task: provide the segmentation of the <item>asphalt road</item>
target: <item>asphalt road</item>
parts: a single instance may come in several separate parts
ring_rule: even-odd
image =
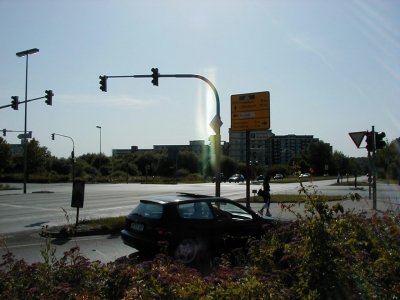
[[[23,189],[17,190],[0,191],[0,253],[4,254],[9,250],[19,258],[23,258],[28,262],[44,261],[39,251],[45,244],[45,239],[39,236],[42,226],[48,225],[49,227],[75,223],[77,210],[71,207],[72,184],[31,184],[27,183],[27,193],[23,195]],[[211,195],[215,195],[215,185],[211,183],[196,184],[161,185],[145,184],[86,184],[84,206],[79,212],[79,219],[91,219],[108,216],[125,216],[134,208],[142,197],[161,195],[171,195],[177,192],[186,192]],[[72,247],[79,246],[83,254],[91,260],[99,260],[105,263],[130,254],[136,250],[123,244],[118,235],[104,235],[106,236],[82,237],[67,239],[51,239],[51,245],[57,248],[56,256],[60,257]],[[357,192],[364,198],[358,203],[349,200],[342,202],[346,209],[351,209],[356,212],[376,213],[372,209],[372,200],[369,200],[368,186],[362,190],[342,186],[338,187],[330,185],[336,180],[315,181],[315,190],[323,194],[332,195],[344,195]],[[390,210],[398,210],[400,205],[400,185],[377,184],[378,197],[377,206],[378,212]],[[233,199],[245,198],[246,190],[246,184],[221,183],[221,196]],[[271,182],[271,194],[297,193],[298,183],[285,184]],[[295,219],[294,215],[288,212],[283,212],[278,204],[272,203],[271,208],[272,215],[284,219]],[[255,183],[251,185],[250,190],[258,189],[262,183]],[[252,203],[251,206],[256,212],[262,205]],[[296,210],[302,212],[302,206],[296,206]],[[13,186],[22,188],[21,184],[10,184]],[[67,214],[62,211],[63,207]]]
[[[27,193],[23,195],[22,184],[11,184],[22,189],[16,190],[6,190],[0,191],[0,234],[18,232],[33,229],[39,229],[47,224],[49,227],[63,225],[69,223],[76,224],[77,208],[71,208],[72,184],[31,184],[27,183]],[[79,209],[79,220],[111,216],[125,216],[135,207],[140,199],[144,197],[160,195],[172,195],[178,192],[194,193],[210,195],[215,195],[215,185],[211,183],[195,184],[162,185],[148,184],[85,184],[84,208]],[[315,181],[315,190],[325,195],[344,195],[357,192],[368,202],[369,197],[368,186],[361,190],[357,190],[344,186],[330,186],[336,180]],[[221,183],[221,196],[232,199],[246,198],[246,185],[242,183]],[[400,185],[378,184],[378,198],[383,199],[389,199],[393,202],[400,198]],[[298,183],[277,183],[271,182],[271,194],[288,194],[297,193]],[[261,182],[252,184],[250,188],[251,191],[257,189],[261,186]],[[309,184],[306,180],[305,184]]]

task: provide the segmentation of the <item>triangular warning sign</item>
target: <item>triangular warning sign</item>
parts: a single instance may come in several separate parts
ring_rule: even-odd
[[[366,131],[361,131],[363,132],[355,132],[349,133],[350,136],[353,141],[357,147],[358,149],[363,139],[366,134]]]

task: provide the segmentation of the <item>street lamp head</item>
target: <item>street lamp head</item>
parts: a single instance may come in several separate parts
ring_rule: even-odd
[[[101,126],[96,126],[96,128],[100,128],[101,130]]]
[[[17,53],[15,54],[19,57],[23,57],[27,55],[34,54],[38,53],[39,51],[40,50],[36,48],[32,48],[34,49],[31,49],[23,51]]]

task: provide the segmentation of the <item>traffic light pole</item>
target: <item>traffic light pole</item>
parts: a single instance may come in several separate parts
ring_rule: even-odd
[[[73,149],[71,153],[72,165],[72,183],[74,188],[75,176],[75,172],[74,167],[75,163],[74,148],[74,140],[70,137],[65,135],[54,133],[52,133],[53,140],[55,135],[60,136],[67,138],[68,138],[72,141],[73,145]],[[77,207],[76,221],[76,225],[78,225],[79,213],[79,207]]]
[[[377,201],[376,182],[377,173],[376,166],[376,154],[375,156],[376,148],[376,139],[375,135],[374,126],[372,126],[372,143],[373,147],[372,156],[372,164],[373,180],[372,184],[373,200],[373,209],[376,210],[377,208]]]
[[[222,121],[219,126],[214,126],[213,128],[216,134],[216,160],[215,173],[216,181],[215,196],[220,197],[220,184],[221,180],[220,175],[220,161],[221,141],[220,126],[222,125]],[[218,93],[214,85],[206,78],[202,76],[193,74],[170,74],[164,75],[158,74],[157,78],[163,77],[168,78],[166,77],[173,78],[195,78],[200,79],[206,82],[212,89],[215,95],[216,101],[216,117],[219,121],[221,120],[220,115],[220,103]],[[134,78],[154,78],[154,75],[128,75],[126,76],[105,76],[107,80],[107,78],[129,78],[127,77]],[[157,70],[158,73],[158,69],[153,69]],[[158,81],[157,84],[158,86]]]

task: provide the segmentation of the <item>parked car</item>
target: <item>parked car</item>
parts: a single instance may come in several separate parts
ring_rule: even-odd
[[[237,183],[240,182],[244,182],[245,180],[244,176],[241,174],[236,174],[232,175],[229,179],[229,183],[233,182]]]
[[[159,242],[168,242],[167,247],[168,253],[185,264],[193,263],[201,255],[218,255],[239,247],[244,247],[250,236],[259,239],[264,233],[262,225],[276,223],[276,219],[264,216],[260,216],[250,209],[235,201],[220,197],[181,193],[176,195],[162,196],[140,200],[140,202],[126,218],[125,227],[121,232],[121,236],[123,243],[136,249],[141,253],[158,253],[160,249]]]
[[[265,180],[265,176],[263,175],[259,175],[258,177],[257,175],[257,180],[260,181],[261,181]]]
[[[222,182],[226,182],[227,180],[227,179],[223,173],[220,173],[220,181]],[[212,182],[215,183],[216,181],[216,177],[214,177],[216,176],[212,177]]]
[[[277,174],[274,176],[274,180],[283,180],[284,176],[281,174]]]
[[[311,174],[309,173],[304,173],[299,176],[301,178],[307,178],[311,177]]]
[[[324,173],[323,176],[324,177],[328,177],[330,175],[328,173]]]

